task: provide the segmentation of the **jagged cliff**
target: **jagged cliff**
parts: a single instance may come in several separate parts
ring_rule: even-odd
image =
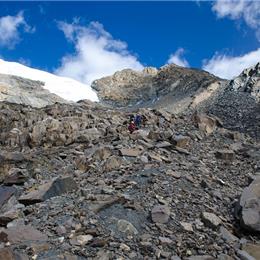
[[[204,110],[221,118],[225,126],[231,129],[240,131],[248,133],[260,139],[260,67],[259,63],[256,65],[244,70],[239,76],[227,83],[225,87],[219,90],[214,97],[207,102],[204,106]]]

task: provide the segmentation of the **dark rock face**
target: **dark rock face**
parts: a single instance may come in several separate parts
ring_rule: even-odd
[[[13,187],[10,187],[0,186],[0,209],[16,191],[17,190]]]
[[[76,182],[70,177],[64,177],[60,178],[57,178],[45,184],[41,185],[38,189],[20,197],[19,200],[22,204],[28,205],[44,201],[55,196],[58,196],[66,192],[72,191],[73,190],[77,188]]]

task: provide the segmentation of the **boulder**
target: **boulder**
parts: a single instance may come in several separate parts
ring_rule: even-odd
[[[108,158],[105,162],[103,166],[103,170],[108,172],[114,170],[119,169],[122,163],[122,159],[120,157],[116,156],[112,156]]]
[[[9,172],[9,176],[7,176],[4,180],[4,184],[7,185],[12,185],[14,184],[19,185],[24,184],[24,183],[27,179],[26,174],[26,170],[24,170],[16,168],[12,168]]]
[[[125,149],[120,149],[119,152],[121,156],[136,157],[140,155],[141,155],[142,151],[138,149],[129,149],[123,148]]]
[[[193,228],[191,223],[184,222],[180,222],[181,227],[186,231],[191,232],[193,232]]]
[[[42,202],[52,197],[57,196],[58,196],[69,191],[71,191],[77,188],[77,184],[76,183],[73,179],[72,177],[59,177],[52,180],[47,183],[42,185],[37,190],[27,193],[29,194],[23,195],[19,198],[19,202],[23,203],[24,205],[28,205],[40,202]]]
[[[153,208],[151,212],[151,217],[153,222],[158,223],[167,223],[169,221],[170,215],[170,210],[167,206],[163,205],[158,205],[154,207]]]
[[[216,158],[228,161],[231,161],[235,159],[235,154],[233,150],[224,149],[222,150],[215,151],[217,152],[215,154]]]
[[[71,245],[76,245],[83,246],[87,244],[91,241],[93,240],[93,236],[91,235],[80,235],[76,237],[71,239],[70,242]]]
[[[260,232],[260,177],[258,177],[247,187],[244,189],[240,198],[237,211],[240,218],[240,222],[242,226],[243,227],[248,230]]]
[[[102,161],[108,159],[111,155],[112,153],[111,148],[107,147],[101,147],[95,151],[92,156],[92,158],[96,160],[100,160]]]
[[[178,172],[174,171],[170,169],[169,168],[166,172],[166,175],[171,176],[177,179],[181,178],[181,174]]]
[[[123,219],[119,219],[117,223],[117,227],[119,231],[126,234],[127,235],[136,235],[138,234],[138,230],[135,228],[133,224]]]
[[[75,159],[75,165],[77,169],[83,172],[86,172],[90,167],[86,157],[83,155],[79,156]]]
[[[199,129],[201,131],[205,132],[206,135],[208,135],[212,133],[216,130],[217,126],[217,120],[213,117],[209,116],[205,114],[194,113],[193,119],[195,123]]]
[[[8,241],[13,244],[18,243],[23,243],[35,241],[39,242],[40,241],[45,241],[49,238],[47,236],[38,230],[33,227],[29,225],[18,225],[18,226],[5,229],[4,228],[3,234],[4,232],[7,236],[7,241]]]
[[[172,138],[172,143],[176,146],[181,148],[185,148],[188,145],[190,141],[190,137],[187,136],[177,135],[173,137]]]
[[[221,219],[214,214],[212,213],[207,212],[203,212],[201,215],[202,220],[204,224],[208,227],[215,229],[222,223]]]
[[[8,211],[2,214],[0,214],[0,226],[5,226],[10,222],[18,218],[19,218],[20,214],[20,211],[18,210],[12,210]]]
[[[22,204],[18,203],[17,199],[16,198],[14,194],[3,206],[0,211],[0,226],[5,226],[10,222],[16,219],[24,217],[23,216],[23,210],[25,206]]]
[[[228,230],[225,227],[221,226],[219,232],[220,230],[221,237],[228,243],[237,242],[239,239],[235,236]]]
[[[1,208],[9,199],[16,191],[17,190],[13,187],[10,187],[0,186],[0,210]]]
[[[0,163],[5,162],[3,161],[18,162],[22,162],[26,159],[23,153],[19,152],[1,152],[0,155]]]

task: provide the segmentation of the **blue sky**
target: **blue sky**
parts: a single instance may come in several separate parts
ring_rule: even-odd
[[[108,75],[119,69],[129,67],[135,69],[140,69],[144,66],[152,66],[159,67],[171,62],[188,67],[203,68],[224,78],[231,78],[243,69],[260,61],[260,1],[253,2],[240,0],[236,1],[231,0],[230,3],[220,2],[82,2],[0,2],[0,57],[5,60],[21,62],[35,68],[46,70],[64,76],[68,76],[89,84],[96,77]]]

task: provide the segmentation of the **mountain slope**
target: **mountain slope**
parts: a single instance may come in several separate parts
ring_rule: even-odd
[[[248,133],[253,136],[260,138],[260,62],[254,66],[244,70],[240,75],[232,80],[227,84],[225,88],[218,92],[215,98],[210,101],[204,108],[207,112],[219,117],[223,122],[225,127],[231,129],[240,131]]]
[[[93,101],[99,101],[96,94],[89,86],[72,79],[63,77],[60,77],[47,72],[31,68],[18,63],[12,62],[8,62],[0,59],[0,73],[4,74],[8,74],[30,79],[33,80],[41,81],[44,83],[43,87],[53,93],[67,100],[74,101],[82,100],[83,99],[87,99]]]

